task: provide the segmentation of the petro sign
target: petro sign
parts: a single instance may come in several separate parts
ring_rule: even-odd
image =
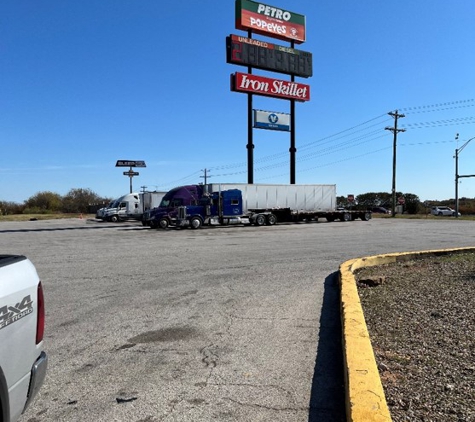
[[[300,101],[302,102],[310,100],[310,86],[308,85],[289,81],[270,78],[237,72],[231,75],[231,90],[234,91],[254,94],[279,98]]]
[[[299,44],[305,42],[306,38],[306,32],[305,25],[306,21],[305,16],[296,13],[248,0],[236,0],[236,28],[247,31],[249,30],[255,33],[272,37],[283,40],[293,41]]]

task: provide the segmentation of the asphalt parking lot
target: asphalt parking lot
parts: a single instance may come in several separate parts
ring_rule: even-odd
[[[0,223],[0,242],[2,253],[25,254],[33,261],[44,284],[47,310],[46,348],[50,358],[49,370],[45,383],[36,400],[23,417],[23,421],[228,421],[345,421],[338,287],[335,276],[341,262],[353,258],[391,252],[474,246],[474,222],[451,219],[429,220],[379,219],[369,221],[304,223],[261,227],[235,227],[157,231],[142,227],[139,223],[114,224],[82,219]]]

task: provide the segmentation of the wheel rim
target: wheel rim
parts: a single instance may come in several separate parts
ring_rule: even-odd
[[[256,225],[261,226],[265,224],[265,216],[261,214],[256,217]]]
[[[267,220],[269,225],[274,225],[276,222],[276,217],[272,214],[268,216],[268,220]]]

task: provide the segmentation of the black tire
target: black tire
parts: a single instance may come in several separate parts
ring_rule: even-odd
[[[350,213],[345,213],[344,212],[342,221],[347,222],[347,221],[351,221],[352,217]]]
[[[198,229],[202,227],[203,223],[202,219],[199,217],[192,217],[190,221],[190,227],[193,229]]]
[[[266,223],[266,218],[264,214],[258,214],[255,218],[255,225],[258,226],[264,226]]]
[[[110,217],[110,221],[115,223],[118,222],[119,222],[119,218],[118,215],[114,215]]]
[[[159,220],[158,226],[162,229],[167,229],[169,226],[169,220],[167,218],[163,218]]]
[[[150,228],[155,229],[159,228],[158,227],[158,225],[155,220],[150,220],[149,224]]]
[[[332,215],[328,216],[325,217],[328,222],[333,222],[335,221],[335,217]]]
[[[267,215],[267,220],[266,224],[271,226],[276,224],[277,223],[277,219],[275,215],[274,214],[271,214]]]
[[[365,221],[369,221],[371,218],[371,213],[369,212],[367,212],[363,215],[362,220]]]

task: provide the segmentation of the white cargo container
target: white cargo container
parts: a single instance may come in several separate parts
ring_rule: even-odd
[[[319,211],[323,212],[334,211],[336,208],[336,185],[313,185],[307,184],[303,185],[289,184],[249,184],[213,183],[207,185],[207,192],[218,192],[233,189],[238,189],[242,192],[243,210],[245,212],[257,209],[271,209],[288,208],[295,211]]]

